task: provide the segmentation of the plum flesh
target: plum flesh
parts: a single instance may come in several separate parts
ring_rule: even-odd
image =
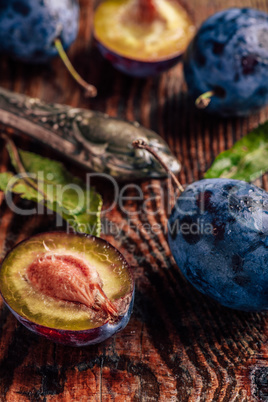
[[[194,26],[186,10],[180,6],[177,2],[166,0],[154,1],[156,0],[130,0],[126,1],[122,0],[106,0],[97,9],[94,18],[94,35],[101,53],[106,58],[118,69],[128,74],[136,76],[143,76],[152,75],[161,72],[177,63],[192,37],[195,30]]]
[[[216,300],[223,305],[232,308],[247,311],[257,311],[268,310],[268,194],[263,190],[253,185],[238,180],[220,179],[208,179],[196,182],[186,188],[186,189],[178,199],[169,220],[169,242],[172,253],[180,269],[186,278],[200,291]]]
[[[190,95],[196,100],[201,94],[214,90],[214,95],[206,109],[209,112],[225,116],[236,115],[245,115],[258,110],[268,103],[268,13],[250,8],[230,8],[215,14],[205,21],[189,46],[184,56],[184,72]]]
[[[41,63],[46,62],[52,57],[56,56],[58,53],[54,45],[54,40],[60,38],[65,49],[68,48],[77,37],[79,22],[79,6],[76,0],[1,0],[0,9],[0,50],[6,52],[10,55],[16,58],[27,62],[36,63]]]
[[[2,297],[7,305],[20,322],[33,331],[46,337],[56,342],[64,343],[76,346],[97,343],[109,337],[126,325],[130,317],[133,303],[134,285],[133,278],[127,263],[121,254],[107,242],[97,237],[53,232],[34,236],[16,246],[6,257],[2,264],[0,274],[0,288]]]

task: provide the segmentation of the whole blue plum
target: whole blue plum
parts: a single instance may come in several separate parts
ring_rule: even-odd
[[[242,181],[225,179],[209,179],[196,182],[186,188],[177,201],[169,220],[169,242],[172,253],[180,269],[187,279],[201,292],[213,298],[223,305],[232,308],[247,311],[257,311],[268,310],[268,194],[263,190],[255,186]]]
[[[231,8],[217,13],[205,21],[189,46],[184,57],[184,72],[190,95],[195,99],[202,94],[208,91],[214,91],[214,95],[206,109],[209,112],[225,116],[236,115],[245,115],[258,110],[268,103],[268,13],[249,8]]]
[[[38,63],[47,62],[49,59],[58,54],[54,44],[54,40],[59,37],[61,40],[64,48],[68,48],[76,38],[79,25],[79,6],[76,0],[0,0],[0,50],[5,52],[18,59],[28,62]]]

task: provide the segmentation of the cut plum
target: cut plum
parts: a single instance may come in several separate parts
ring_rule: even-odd
[[[61,232],[53,232],[36,235],[20,243],[7,255],[2,264],[0,274],[0,290],[4,301],[20,322],[33,331],[57,342],[77,346],[97,343],[106,339],[125,326],[129,320],[133,304],[134,284],[132,275],[129,266],[118,250],[102,239],[91,236],[72,234]]]
[[[94,34],[101,52],[112,64],[120,70],[128,74],[136,76],[143,76],[156,74],[176,64],[187,47],[195,32],[195,27],[187,11],[175,0],[106,0],[96,9],[94,20]]]

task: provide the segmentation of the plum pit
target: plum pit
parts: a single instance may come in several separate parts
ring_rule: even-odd
[[[102,289],[103,284],[98,273],[94,267],[80,259],[71,255],[59,255],[49,254],[35,259],[29,266],[26,271],[27,278],[34,288],[43,294],[60,300],[72,302],[77,302],[82,304],[89,308],[93,308],[97,310],[102,310],[109,315],[116,317],[118,312],[106,295]]]

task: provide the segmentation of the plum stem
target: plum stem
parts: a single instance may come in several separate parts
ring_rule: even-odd
[[[72,64],[65,51],[62,44],[61,40],[59,38],[55,39],[54,44],[56,48],[61,59],[72,76],[77,83],[85,89],[87,98],[88,97],[96,97],[97,93],[97,91],[96,87],[86,82],[79,74],[75,69]]]
[[[210,104],[211,100],[211,98],[215,95],[215,91],[211,90],[202,94],[196,99],[195,104],[198,109],[204,109]]]
[[[157,160],[170,176],[175,184],[182,193],[185,190],[175,175],[168,167],[166,164],[158,155],[144,140],[138,139],[134,141],[133,140],[132,146],[137,149],[144,149],[153,155],[156,160]]]
[[[0,137],[5,140],[9,153],[13,160],[14,167],[17,172],[23,175],[22,179],[31,187],[44,197],[45,200],[47,198],[45,193],[40,190],[33,180],[29,177],[28,178],[28,174],[25,169],[22,162],[17,148],[15,144],[7,134],[2,133],[1,132]],[[15,184],[14,182],[13,187]]]

